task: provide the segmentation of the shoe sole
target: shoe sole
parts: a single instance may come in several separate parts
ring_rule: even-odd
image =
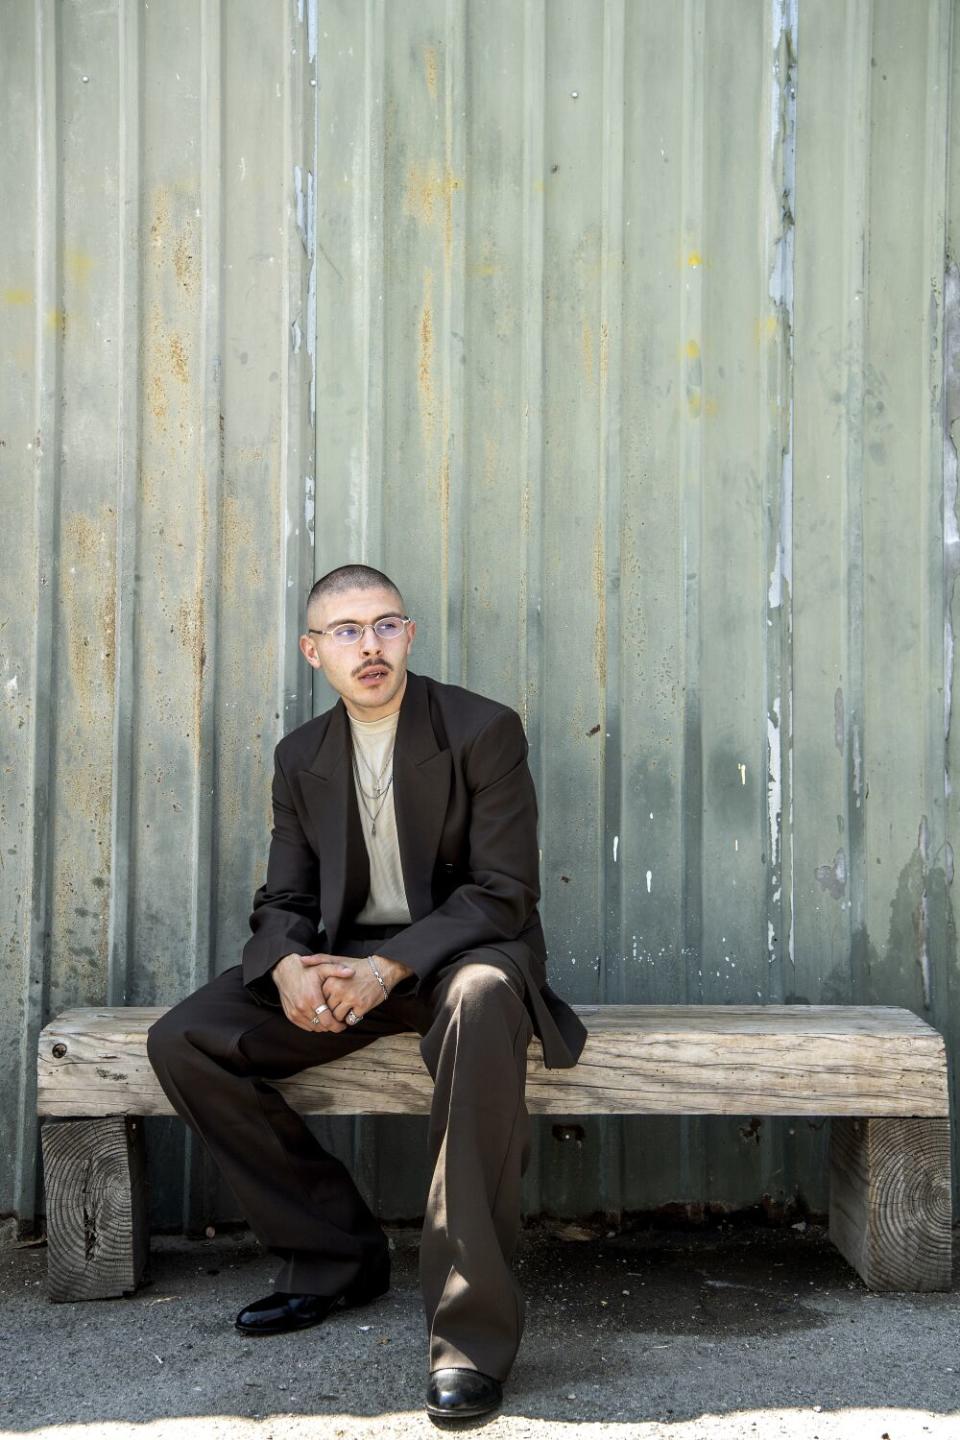
[[[444,1420],[451,1422],[462,1421],[478,1418],[492,1413],[502,1405],[502,1401],[498,1401],[491,1405],[482,1407],[464,1408],[450,1410],[433,1406],[428,1403],[424,1407],[429,1418]]]

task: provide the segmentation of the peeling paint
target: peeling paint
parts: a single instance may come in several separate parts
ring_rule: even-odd
[[[835,692],[834,705],[834,738],[836,747],[842,755],[844,748],[844,700],[842,687],[838,686]]]
[[[776,553],[768,587],[768,605],[773,610],[783,605],[784,587],[792,588],[793,443],[794,424],[792,378],[794,302],[794,248],[796,113],[796,62],[797,0],[772,0],[773,57],[771,95],[771,161],[775,186],[780,196],[780,233],[774,243],[768,291],[779,320],[788,361],[778,374],[786,392],[776,396],[779,411],[784,415],[781,454],[779,525]]]
[[[929,829],[927,816],[923,815],[919,824],[917,846],[923,863],[926,867],[929,861]]]
[[[770,844],[770,873],[775,874],[779,866],[781,810],[782,805],[781,782],[780,699],[778,695],[773,702],[772,713],[767,718],[768,766],[767,796],[768,800],[768,821]]]
[[[841,899],[845,891],[847,876],[846,856],[841,848],[836,854],[832,863],[817,867],[815,874],[818,883],[836,899]]]

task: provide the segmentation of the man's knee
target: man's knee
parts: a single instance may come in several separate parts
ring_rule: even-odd
[[[168,1011],[151,1025],[147,1031],[146,1044],[148,1058],[155,1071],[166,1068],[183,1053],[187,1045],[186,1029],[178,1004]]]
[[[446,988],[445,1004],[449,1008],[458,1008],[462,1014],[481,1019],[489,1017],[508,1017],[515,1021],[523,1004],[524,987],[522,977],[513,973],[507,961],[502,965],[478,959],[462,960],[451,973]]]

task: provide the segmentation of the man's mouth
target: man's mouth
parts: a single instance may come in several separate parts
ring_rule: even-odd
[[[389,672],[388,667],[384,666],[375,666],[364,670],[359,674],[358,678],[362,684],[371,685],[379,682],[386,678]]]

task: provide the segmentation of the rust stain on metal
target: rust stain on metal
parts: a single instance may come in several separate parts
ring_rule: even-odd
[[[603,688],[606,682],[606,592],[604,568],[604,556],[602,523],[598,520],[595,531],[593,576],[598,606],[598,615],[595,633],[594,653],[596,670],[599,686]]]
[[[173,265],[178,284],[189,292],[193,289],[194,281],[194,253],[195,247],[191,230],[188,226],[187,231],[179,236],[174,247],[173,256]]]
[[[114,684],[115,610],[115,578],[113,564],[114,512],[112,507],[101,507],[98,523],[82,513],[66,516],[63,527],[62,589],[65,610],[74,620],[67,628],[68,652],[76,705],[82,713],[84,724],[94,726],[103,718],[105,701],[112,703]],[[96,576],[98,597],[94,613],[99,620],[86,632],[78,620],[89,608],[84,580]]]
[[[186,352],[180,336],[175,334],[170,337],[169,344],[169,351],[173,372],[181,383],[185,385],[189,384],[189,370]]]
[[[433,379],[434,341],[432,306],[433,272],[428,268],[424,273],[423,296],[419,332],[418,388],[422,436],[425,454],[429,456],[433,446],[436,416],[435,412],[436,404]]]
[[[589,320],[585,318],[582,323],[581,334],[581,358],[584,375],[587,382],[590,386],[594,386],[596,382],[594,367],[594,342],[592,329]]]
[[[495,438],[486,434],[483,439],[483,464],[481,482],[484,489],[491,490],[495,487],[498,470],[498,452]]]
[[[428,90],[432,99],[436,102],[438,95],[438,58],[436,46],[427,46],[425,52],[425,77]]]
[[[462,181],[446,164],[442,171],[434,160],[425,167],[412,162],[407,171],[404,202],[405,212],[418,220],[423,226],[428,227],[438,224],[443,228],[445,261],[449,263],[452,245],[453,196],[462,186]]]
[[[445,449],[439,472],[439,488],[441,535],[441,552],[445,568],[447,563],[449,540],[449,511],[450,469],[449,450]]]

